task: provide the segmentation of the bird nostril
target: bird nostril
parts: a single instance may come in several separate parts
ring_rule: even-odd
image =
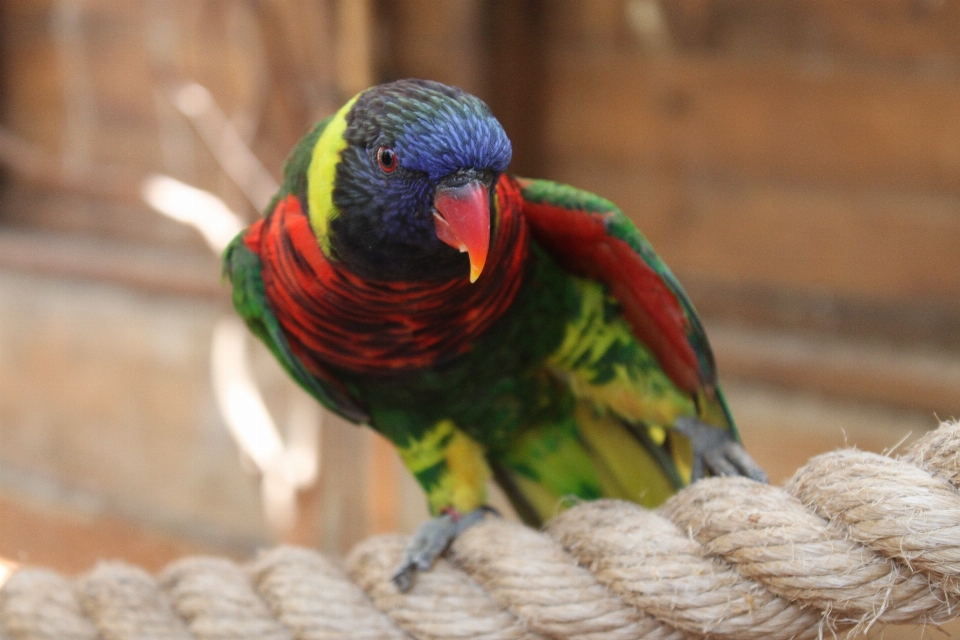
[[[443,186],[448,187],[455,188],[464,186],[476,178],[466,174],[457,174],[444,181]]]
[[[455,188],[463,186],[471,182],[479,182],[487,186],[493,185],[495,175],[491,171],[487,170],[465,169],[467,170],[461,170],[443,179],[440,183],[441,187]]]

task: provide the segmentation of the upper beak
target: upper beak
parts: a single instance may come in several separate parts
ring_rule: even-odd
[[[471,180],[464,184],[453,186],[442,186],[437,189],[434,198],[434,217],[437,237],[447,244],[463,252],[467,252],[470,263],[470,279],[471,283],[476,281],[484,267],[488,252],[490,240],[490,206],[487,186],[479,180]]]

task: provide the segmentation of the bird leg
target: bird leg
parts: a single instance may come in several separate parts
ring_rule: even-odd
[[[462,515],[454,508],[445,509],[440,515],[425,522],[418,528],[405,552],[403,560],[392,576],[392,580],[399,591],[406,592],[412,587],[414,575],[418,571],[428,570],[436,560],[463,531],[484,519],[487,513],[498,514],[492,507],[483,506]]]
[[[759,482],[768,483],[767,475],[745,450],[741,443],[735,440],[731,432],[711,425],[689,416],[682,416],[675,421],[674,429],[689,439],[693,449],[693,462],[691,482],[695,482],[704,477],[708,470],[715,476],[743,476]]]

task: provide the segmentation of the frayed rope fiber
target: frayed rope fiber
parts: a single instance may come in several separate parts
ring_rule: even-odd
[[[194,557],[177,561],[155,577],[134,566],[106,562],[73,581],[45,569],[21,568],[0,591],[0,640],[250,640],[583,638],[589,640],[647,638],[818,638],[840,631],[864,632],[877,623],[939,624],[960,615],[960,423],[953,422],[932,431],[897,458],[846,449],[814,457],[782,489],[739,478],[712,478],[684,489],[655,512],[616,500],[582,503],[557,516],[542,533],[494,517],[466,531],[431,571],[419,574],[410,593],[399,593],[389,579],[408,542],[403,536],[381,536],[361,542],[342,567],[307,549],[278,546],[244,566],[219,558]]]

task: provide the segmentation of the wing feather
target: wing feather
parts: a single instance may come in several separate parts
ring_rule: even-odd
[[[711,414],[732,428],[733,421],[718,385],[714,356],[699,318],[692,303],[675,277],[630,219],[612,203],[594,194],[552,181],[520,179],[521,191],[524,198],[524,213],[534,238],[571,273],[604,282],[622,307],[624,316],[633,327],[634,335],[653,352],[663,370],[677,387],[691,394],[701,406],[701,412]]]

